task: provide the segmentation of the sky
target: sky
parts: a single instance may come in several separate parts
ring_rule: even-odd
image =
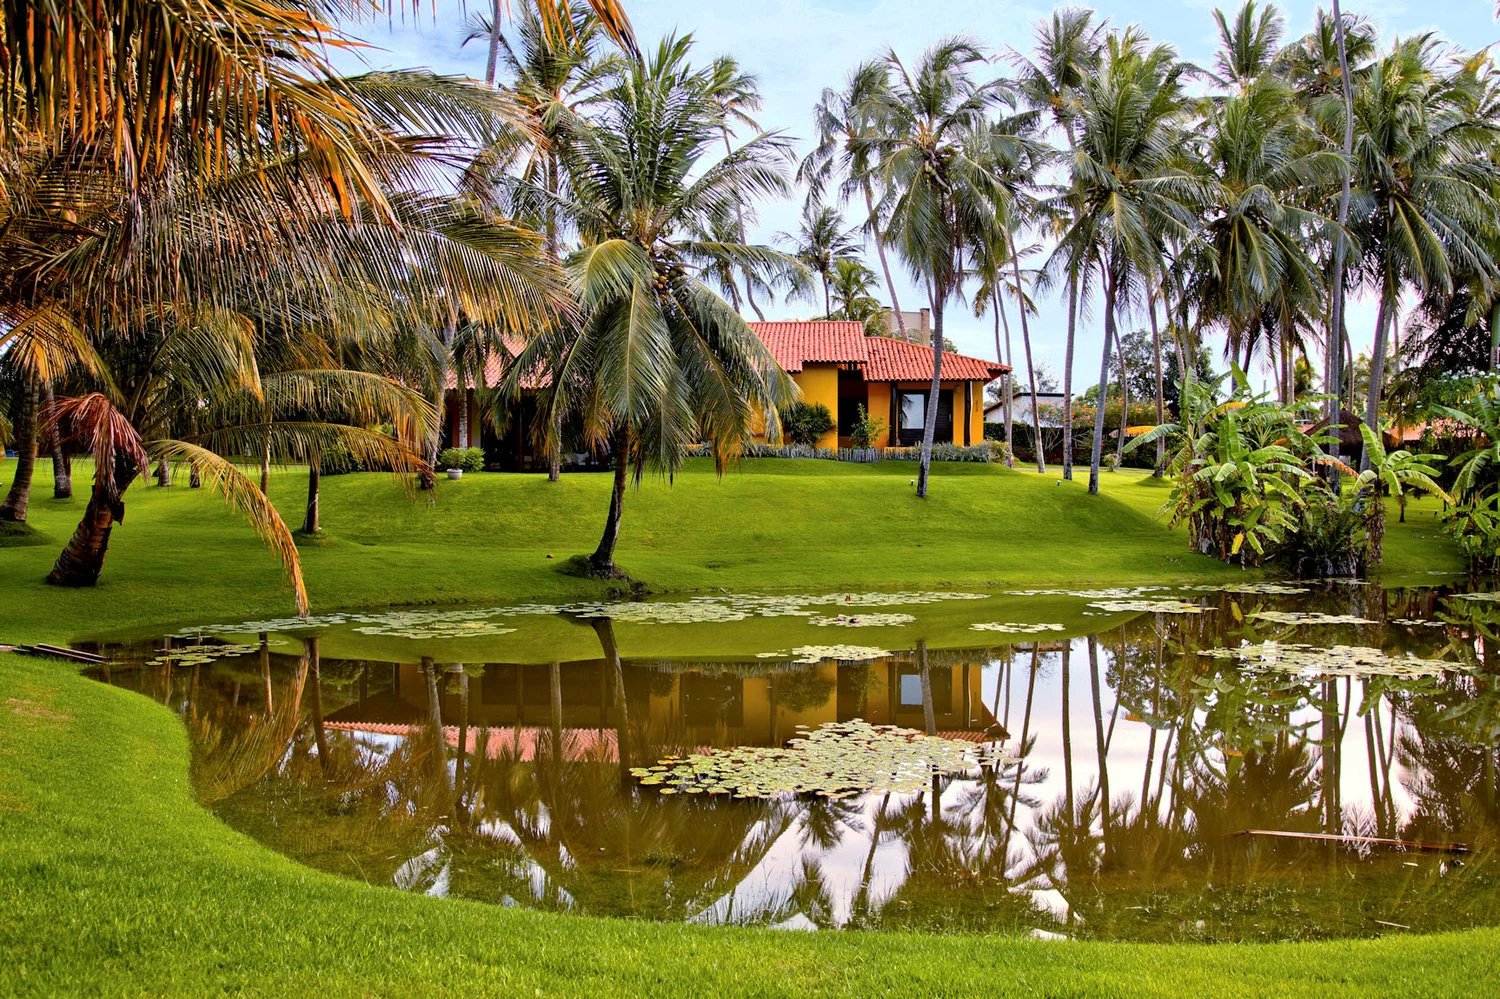
[[[693,34],[703,61],[727,53],[758,78],[764,98],[761,125],[799,139],[799,152],[808,150],[812,109],[824,87],[839,86],[853,67],[892,48],[905,60],[915,60],[924,48],[955,34],[973,38],[1000,61],[996,74],[1007,72],[1010,53],[1030,53],[1034,24],[1049,16],[1055,5],[994,0],[949,0],[925,4],[882,0],[624,0],[643,47],[672,32]],[[488,0],[421,0],[419,15],[354,25],[351,30],[370,46],[360,57],[369,68],[426,67],[438,72],[483,76],[486,51],[482,42],[463,46],[465,15],[489,8]],[[1383,41],[1432,30],[1465,49],[1476,50],[1500,41],[1493,0],[1345,0],[1343,10],[1368,17],[1380,27]],[[1103,0],[1092,7],[1114,26],[1141,25],[1155,41],[1170,43],[1185,60],[1210,66],[1218,40],[1212,12],[1216,6],[1231,11],[1238,5],[1207,0]],[[1067,311],[1060,294],[1038,301],[1039,315],[1031,323],[1036,362],[1061,379]],[[975,319],[967,306],[953,304],[947,311],[947,335],[961,351],[992,359],[996,352],[991,318]],[[1097,376],[1103,324],[1097,310],[1080,324],[1075,373],[1075,392]],[[801,194],[786,202],[761,204],[758,224],[748,233],[752,242],[774,243],[777,232],[796,231]],[[1372,303],[1354,300],[1349,306],[1349,324],[1356,351],[1368,348],[1375,317]],[[1287,18],[1287,39],[1298,37],[1311,28],[1317,4],[1280,5]],[[765,307],[769,319],[812,318],[821,307],[805,300]],[[902,307],[914,310],[920,297],[911,281],[897,278]],[[877,266],[871,246],[866,261]]]

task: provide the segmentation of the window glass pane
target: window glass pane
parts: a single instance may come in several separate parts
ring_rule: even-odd
[[[901,393],[901,425],[903,429],[920,430],[925,428],[926,402],[925,393]]]

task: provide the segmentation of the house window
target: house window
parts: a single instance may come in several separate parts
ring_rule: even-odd
[[[902,390],[898,392],[897,414],[900,445],[912,446],[920,443],[926,426],[927,408],[929,392]],[[940,391],[936,424],[934,428],[934,442],[939,443],[951,443],[953,439],[953,390]]]

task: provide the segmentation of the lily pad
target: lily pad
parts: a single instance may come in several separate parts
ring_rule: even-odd
[[[887,650],[875,647],[850,645],[830,645],[826,646],[802,646],[784,651],[759,653],[757,658],[790,658],[792,662],[804,664],[814,664],[826,661],[861,662],[889,656],[893,654]]]
[[[1439,675],[1468,669],[1457,662],[1392,655],[1374,648],[1337,645],[1326,647],[1286,643],[1268,642],[1199,652],[1204,656],[1237,659],[1247,667],[1323,677],[1385,675],[1406,677]]]
[[[785,747],[741,747],[696,754],[677,761],[662,775],[661,793],[733,793],[736,798],[771,798],[802,793],[837,799],[868,792],[918,793],[926,789],[933,777],[969,773],[983,766],[996,766],[1014,762],[997,743],[979,744],[930,736],[893,725],[875,725],[858,719],[825,724],[792,739]]]
[[[831,626],[844,627],[894,627],[912,623],[916,620],[913,615],[897,613],[866,613],[854,615],[818,616],[807,619],[809,624],[821,627]]]
[[[1052,623],[985,622],[970,625],[970,630],[1016,634],[1037,634],[1049,632],[1062,632],[1066,630],[1064,624]]]
[[[1092,601],[1089,606],[1109,613],[1142,612],[1177,614],[1201,614],[1213,609],[1199,604],[1173,599],[1136,599],[1130,600],[1121,599]]]
[[[1380,622],[1352,615],[1333,615],[1316,612],[1259,611],[1247,615],[1252,619],[1261,620],[1273,623],[1302,626],[1303,625],[1374,625]]]

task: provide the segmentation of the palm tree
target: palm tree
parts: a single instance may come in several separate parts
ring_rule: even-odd
[[[1325,292],[1320,267],[1308,249],[1333,223],[1318,213],[1300,206],[1298,201],[1319,201],[1307,192],[1331,191],[1344,172],[1343,162],[1335,151],[1319,147],[1288,85],[1272,76],[1242,79],[1239,90],[1208,109],[1196,166],[1201,170],[1207,202],[1203,207],[1205,222],[1189,255],[1188,293],[1199,303],[1200,323],[1218,322],[1226,329],[1226,352],[1247,368],[1257,343],[1270,353],[1273,333],[1283,368],[1277,380],[1284,401],[1289,401],[1290,359],[1298,325],[1322,300]],[[1237,46],[1230,53],[1249,58]]]
[[[1070,157],[1075,156],[1077,148],[1077,127],[1081,114],[1080,96],[1084,83],[1097,72],[1104,47],[1105,22],[1096,22],[1092,9],[1066,8],[1054,12],[1050,20],[1037,29],[1034,61],[1016,55],[1019,90],[1031,108],[1051,114],[1054,124],[1063,129]],[[1081,275],[1070,270],[1067,275],[1068,314],[1063,381],[1063,479],[1072,480],[1073,460],[1072,385]],[[1063,203],[1077,215],[1079,210],[1076,200],[1064,198]]]
[[[693,268],[724,261],[758,270],[795,264],[766,247],[699,241],[691,236],[732,218],[745,197],[786,193],[787,143],[776,136],[758,135],[717,161],[709,155],[723,136],[724,112],[704,74],[682,70],[682,56],[692,39],[667,38],[646,63],[623,66],[590,106],[589,119],[569,135],[564,155],[574,198],[568,209],[584,243],[568,264],[578,291],[580,318],[544,329],[521,350],[508,372],[507,387],[513,390],[537,374],[554,386],[544,399],[547,409],[577,411],[590,438],[610,446],[616,467],[609,511],[599,546],[586,562],[592,574],[619,576],[614,560],[627,481],[649,469],[671,474],[689,444],[705,440],[722,465],[738,453],[756,420],[792,398],[793,386],[737,312],[704,284]]]
[[[365,202],[344,206],[319,175],[320,165],[299,152],[267,149],[211,182],[196,175],[196,153],[184,147],[172,173],[158,180],[119,179],[106,150],[68,160],[25,150],[5,166],[47,194],[12,204],[0,253],[8,294],[0,298],[11,355],[36,369],[68,351],[83,364],[82,397],[58,402],[48,426],[96,453],[95,486],[84,518],[48,579],[60,585],[92,585],[101,573],[111,528],[123,510],[123,494],[142,467],[140,456],[189,463],[204,481],[245,512],[281,554],[305,609],[295,547],[274,509],[233,464],[233,457],[271,453],[284,460],[304,460],[335,441],[372,464],[409,468],[418,463],[406,446],[367,429],[361,411],[417,433],[434,420],[405,389],[382,377],[344,371],[314,357],[277,371],[262,370],[267,329],[329,326],[372,341],[393,311],[430,323],[434,311],[458,305],[481,321],[516,328],[559,311],[563,291],[534,234],[464,203],[402,189],[435,162],[435,139],[410,142],[388,131],[389,147],[380,160],[381,207]],[[472,99],[465,85],[429,92],[425,75],[378,74],[326,82],[324,98],[385,109],[391,122],[424,107],[423,125],[469,117],[490,98]],[[92,334],[80,344],[69,339],[84,327]],[[130,268],[106,267],[123,254]],[[304,352],[316,341],[298,338]]]
[[[974,43],[954,38],[927,50],[913,73],[893,51],[885,57],[893,79],[888,93],[878,97],[874,112],[878,128],[869,145],[881,165],[882,186],[888,199],[889,235],[911,271],[927,286],[933,319],[933,375],[928,398],[917,486],[918,498],[927,496],[933,437],[939,411],[945,311],[949,299],[961,295],[968,262],[979,248],[1002,234],[1010,194],[989,166],[994,140],[987,127],[987,117],[1001,96],[998,83],[976,81],[972,73],[987,61]]]
[[[1446,55],[1433,36],[1425,35],[1404,41],[1373,65],[1354,93],[1355,140],[1352,166],[1359,217],[1355,224],[1361,244],[1367,248],[1365,273],[1379,298],[1365,417],[1366,425],[1377,428],[1391,324],[1402,289],[1410,285],[1422,294],[1451,291],[1455,272],[1477,275],[1489,283],[1497,276],[1496,260],[1488,242],[1496,231],[1496,200],[1491,192],[1500,175],[1490,161],[1498,126],[1481,111],[1486,87],[1479,74],[1488,61],[1482,56],[1465,60],[1451,74],[1439,71],[1435,64]]]
[[[877,99],[889,91],[889,73],[884,62],[872,61],[860,65],[849,75],[843,90],[825,89],[814,109],[817,144],[799,167],[798,180],[806,184],[813,195],[820,198],[829,182],[841,179],[838,189],[839,203],[844,203],[857,191],[864,200],[866,214],[865,229],[874,243],[900,337],[906,340],[907,331],[886,249],[888,238],[877,210],[875,184],[879,166],[871,160],[872,115],[878,105]]]
[[[1192,205],[1200,198],[1201,187],[1178,164],[1181,142],[1180,125],[1187,110],[1180,83],[1184,69],[1168,46],[1147,47],[1144,38],[1133,30],[1110,38],[1099,74],[1086,80],[1081,90],[1082,128],[1072,166],[1072,189],[1077,211],[1055,254],[1068,274],[1082,274],[1097,266],[1104,288],[1104,334],[1088,491],[1096,495],[1104,431],[1104,408],[1120,303],[1128,298],[1134,278],[1159,268],[1166,239],[1186,239],[1196,222]]]
[[[842,259],[835,262],[829,281],[830,292],[834,308],[827,318],[863,322],[867,335],[883,335],[887,330],[885,319],[886,310],[874,295],[877,275],[859,259]]]
[[[847,229],[839,212],[832,207],[823,205],[815,199],[809,199],[804,206],[801,222],[797,233],[780,233],[779,238],[790,247],[790,254],[818,276],[821,285],[825,317],[833,313],[830,280],[836,264],[841,261],[853,261],[858,259],[860,243],[856,237],[857,227]]]

